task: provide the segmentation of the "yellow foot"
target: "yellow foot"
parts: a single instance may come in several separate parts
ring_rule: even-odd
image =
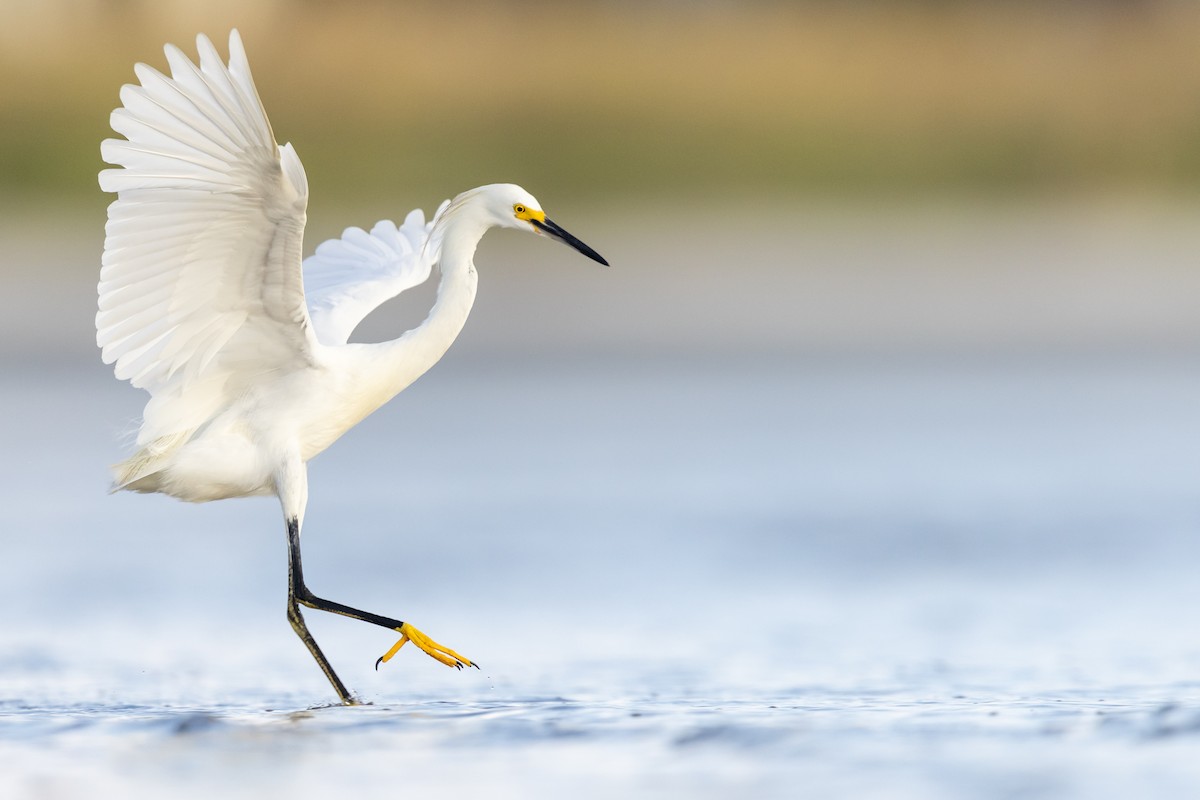
[[[478,664],[437,643],[408,623],[403,623],[398,630],[402,635],[398,642],[386,653],[378,659],[376,665],[376,671],[381,663],[387,663],[407,642],[411,641],[421,650],[445,665],[461,669],[465,666],[479,668]]]

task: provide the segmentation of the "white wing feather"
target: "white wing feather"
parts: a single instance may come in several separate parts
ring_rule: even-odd
[[[401,226],[386,220],[378,222],[369,233],[358,227],[346,228],[341,238],[328,240],[317,247],[316,252],[304,261],[303,268],[309,314],[318,340],[326,346],[345,344],[355,328],[371,311],[387,300],[427,280],[438,251],[436,244],[429,241],[434,221],[426,222],[423,212],[418,209],[409,213]],[[448,201],[442,204],[434,216],[435,220],[448,205]]]
[[[312,333],[304,296],[300,259],[308,189],[304,170],[291,145],[278,146],[255,88],[240,36],[232,31],[228,67],[205,36],[198,37],[199,67],[173,46],[165,47],[171,77],[139,63],[135,70],[141,85],[126,85],[121,92],[122,107],[112,112],[111,125],[126,139],[102,142],[102,158],[120,168],[100,172],[100,187],[119,196],[110,206],[99,292],[97,338],[105,363],[114,363],[117,376],[151,392],[139,444],[202,425],[250,375],[312,363],[317,343]]]

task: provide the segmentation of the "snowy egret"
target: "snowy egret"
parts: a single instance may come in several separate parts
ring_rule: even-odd
[[[343,615],[394,630],[401,638],[376,666],[409,641],[441,663],[459,668],[478,665],[403,622],[320,598],[308,590],[302,574],[300,540],[308,493],[306,463],[419,377],[442,357],[463,327],[476,295],[475,248],[490,227],[515,228],[554,238],[605,265],[604,258],[547,218],[535,198],[517,185],[495,184],[470,190],[443,204],[428,223],[417,209],[399,226],[383,220],[369,232],[352,227],[301,262],[308,190],[305,171],[291,144],[277,145],[253,81],[242,42],[236,30],[230,34],[228,66],[206,36],[197,37],[198,66],[172,44],[165,47],[170,77],[140,63],[134,68],[141,85],[124,85],[110,125],[126,139],[106,139],[100,148],[105,161],[119,167],[99,173],[100,188],[118,196],[109,208],[96,319],[98,345],[117,377],[149,392],[134,455],[114,466],[114,491],[157,492],[194,502],[255,495],[277,495],[284,514],[289,556],[288,619],[344,703],[356,703],[309,632],[299,606]],[[377,344],[347,343],[352,330],[374,307],[427,279],[435,266],[440,274],[436,300],[426,320],[394,341]]]

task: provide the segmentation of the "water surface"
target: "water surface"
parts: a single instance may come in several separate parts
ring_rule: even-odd
[[[1157,357],[825,359],[814,358],[483,361],[451,359],[313,463],[304,553],[309,582],[322,596],[404,618],[484,665],[482,671],[449,671],[408,648],[377,673],[372,663],[393,641],[388,632],[310,611],[312,629],[346,682],[371,705],[342,709],[283,618],[286,569],[282,522],[272,499],[189,506],[162,498],[106,494],[102,466],[121,454],[115,439],[138,410],[138,396],[94,366],[11,370],[0,379],[0,412],[17,423],[3,430],[6,529],[0,536],[0,784],[8,797],[315,797],[415,792],[528,796],[989,798],[1187,796],[1200,787],[1200,641],[1196,634],[1200,451],[1200,369],[1193,358]]]

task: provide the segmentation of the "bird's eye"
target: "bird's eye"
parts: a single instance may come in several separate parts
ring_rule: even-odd
[[[520,204],[516,204],[514,207],[514,211],[518,214],[523,214],[526,212],[526,208]]]

